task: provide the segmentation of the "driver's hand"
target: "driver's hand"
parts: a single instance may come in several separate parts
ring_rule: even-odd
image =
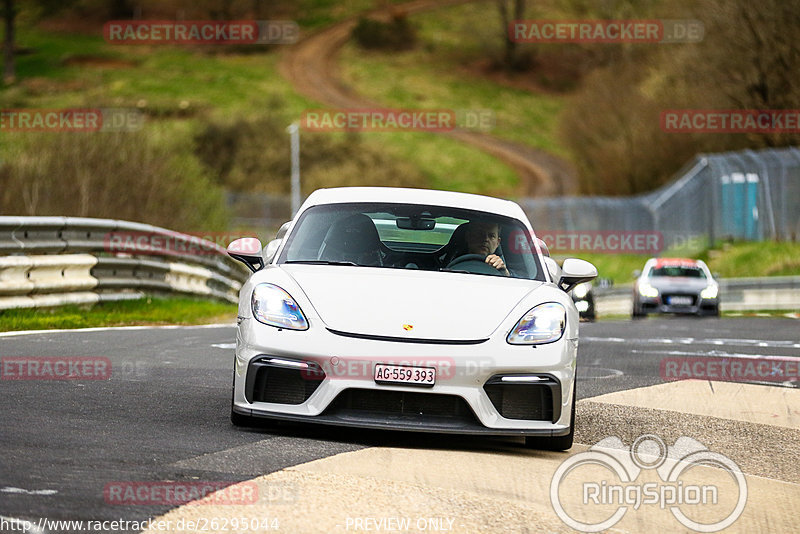
[[[487,256],[485,262],[498,270],[503,272],[507,276],[510,274],[502,258],[494,254],[490,254],[492,255]]]

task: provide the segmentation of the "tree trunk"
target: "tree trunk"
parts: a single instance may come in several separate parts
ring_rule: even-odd
[[[500,12],[501,22],[503,26],[504,46],[504,64],[507,69],[515,69],[517,66],[517,52],[518,44],[514,41],[509,33],[509,25],[514,21],[523,19],[525,7],[525,0],[510,0],[513,4],[514,11],[512,20],[509,16],[509,12],[507,0],[497,0],[498,7]]]
[[[4,0],[5,37],[4,42],[4,64],[3,79],[4,83],[9,84],[14,83],[16,79],[15,72],[15,44],[14,19],[16,15],[13,0]]]

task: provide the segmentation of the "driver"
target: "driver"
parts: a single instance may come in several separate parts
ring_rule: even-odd
[[[498,224],[493,222],[474,221],[469,224],[465,236],[468,253],[485,256],[485,262],[501,272],[506,276],[510,274],[502,258],[495,253],[500,243],[500,229]]]

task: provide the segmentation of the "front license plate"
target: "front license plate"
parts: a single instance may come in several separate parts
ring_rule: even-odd
[[[424,386],[433,386],[435,382],[436,369],[429,367],[421,367],[398,365],[376,364],[374,371],[374,379],[376,383],[383,384],[400,384]]]
[[[674,296],[670,298],[669,304],[679,306],[687,306],[691,305],[693,301],[691,297],[687,296]]]

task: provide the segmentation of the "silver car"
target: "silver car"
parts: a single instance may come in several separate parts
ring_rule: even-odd
[[[245,262],[254,271],[240,292],[231,417],[235,425],[249,425],[259,418],[357,427],[467,434],[523,436],[531,447],[564,450],[573,444],[579,315],[568,292],[576,284],[594,279],[597,270],[588,262],[568,258],[561,266],[546,261],[522,208],[510,201],[462,193],[394,188],[341,188],[315,191],[263,251],[246,240],[233,241],[228,249],[231,256]]]
[[[632,314],[633,318],[645,317],[651,313],[672,313],[719,316],[719,286],[704,261],[682,258],[652,258],[647,261],[643,270],[634,283],[633,294],[633,309]]]

